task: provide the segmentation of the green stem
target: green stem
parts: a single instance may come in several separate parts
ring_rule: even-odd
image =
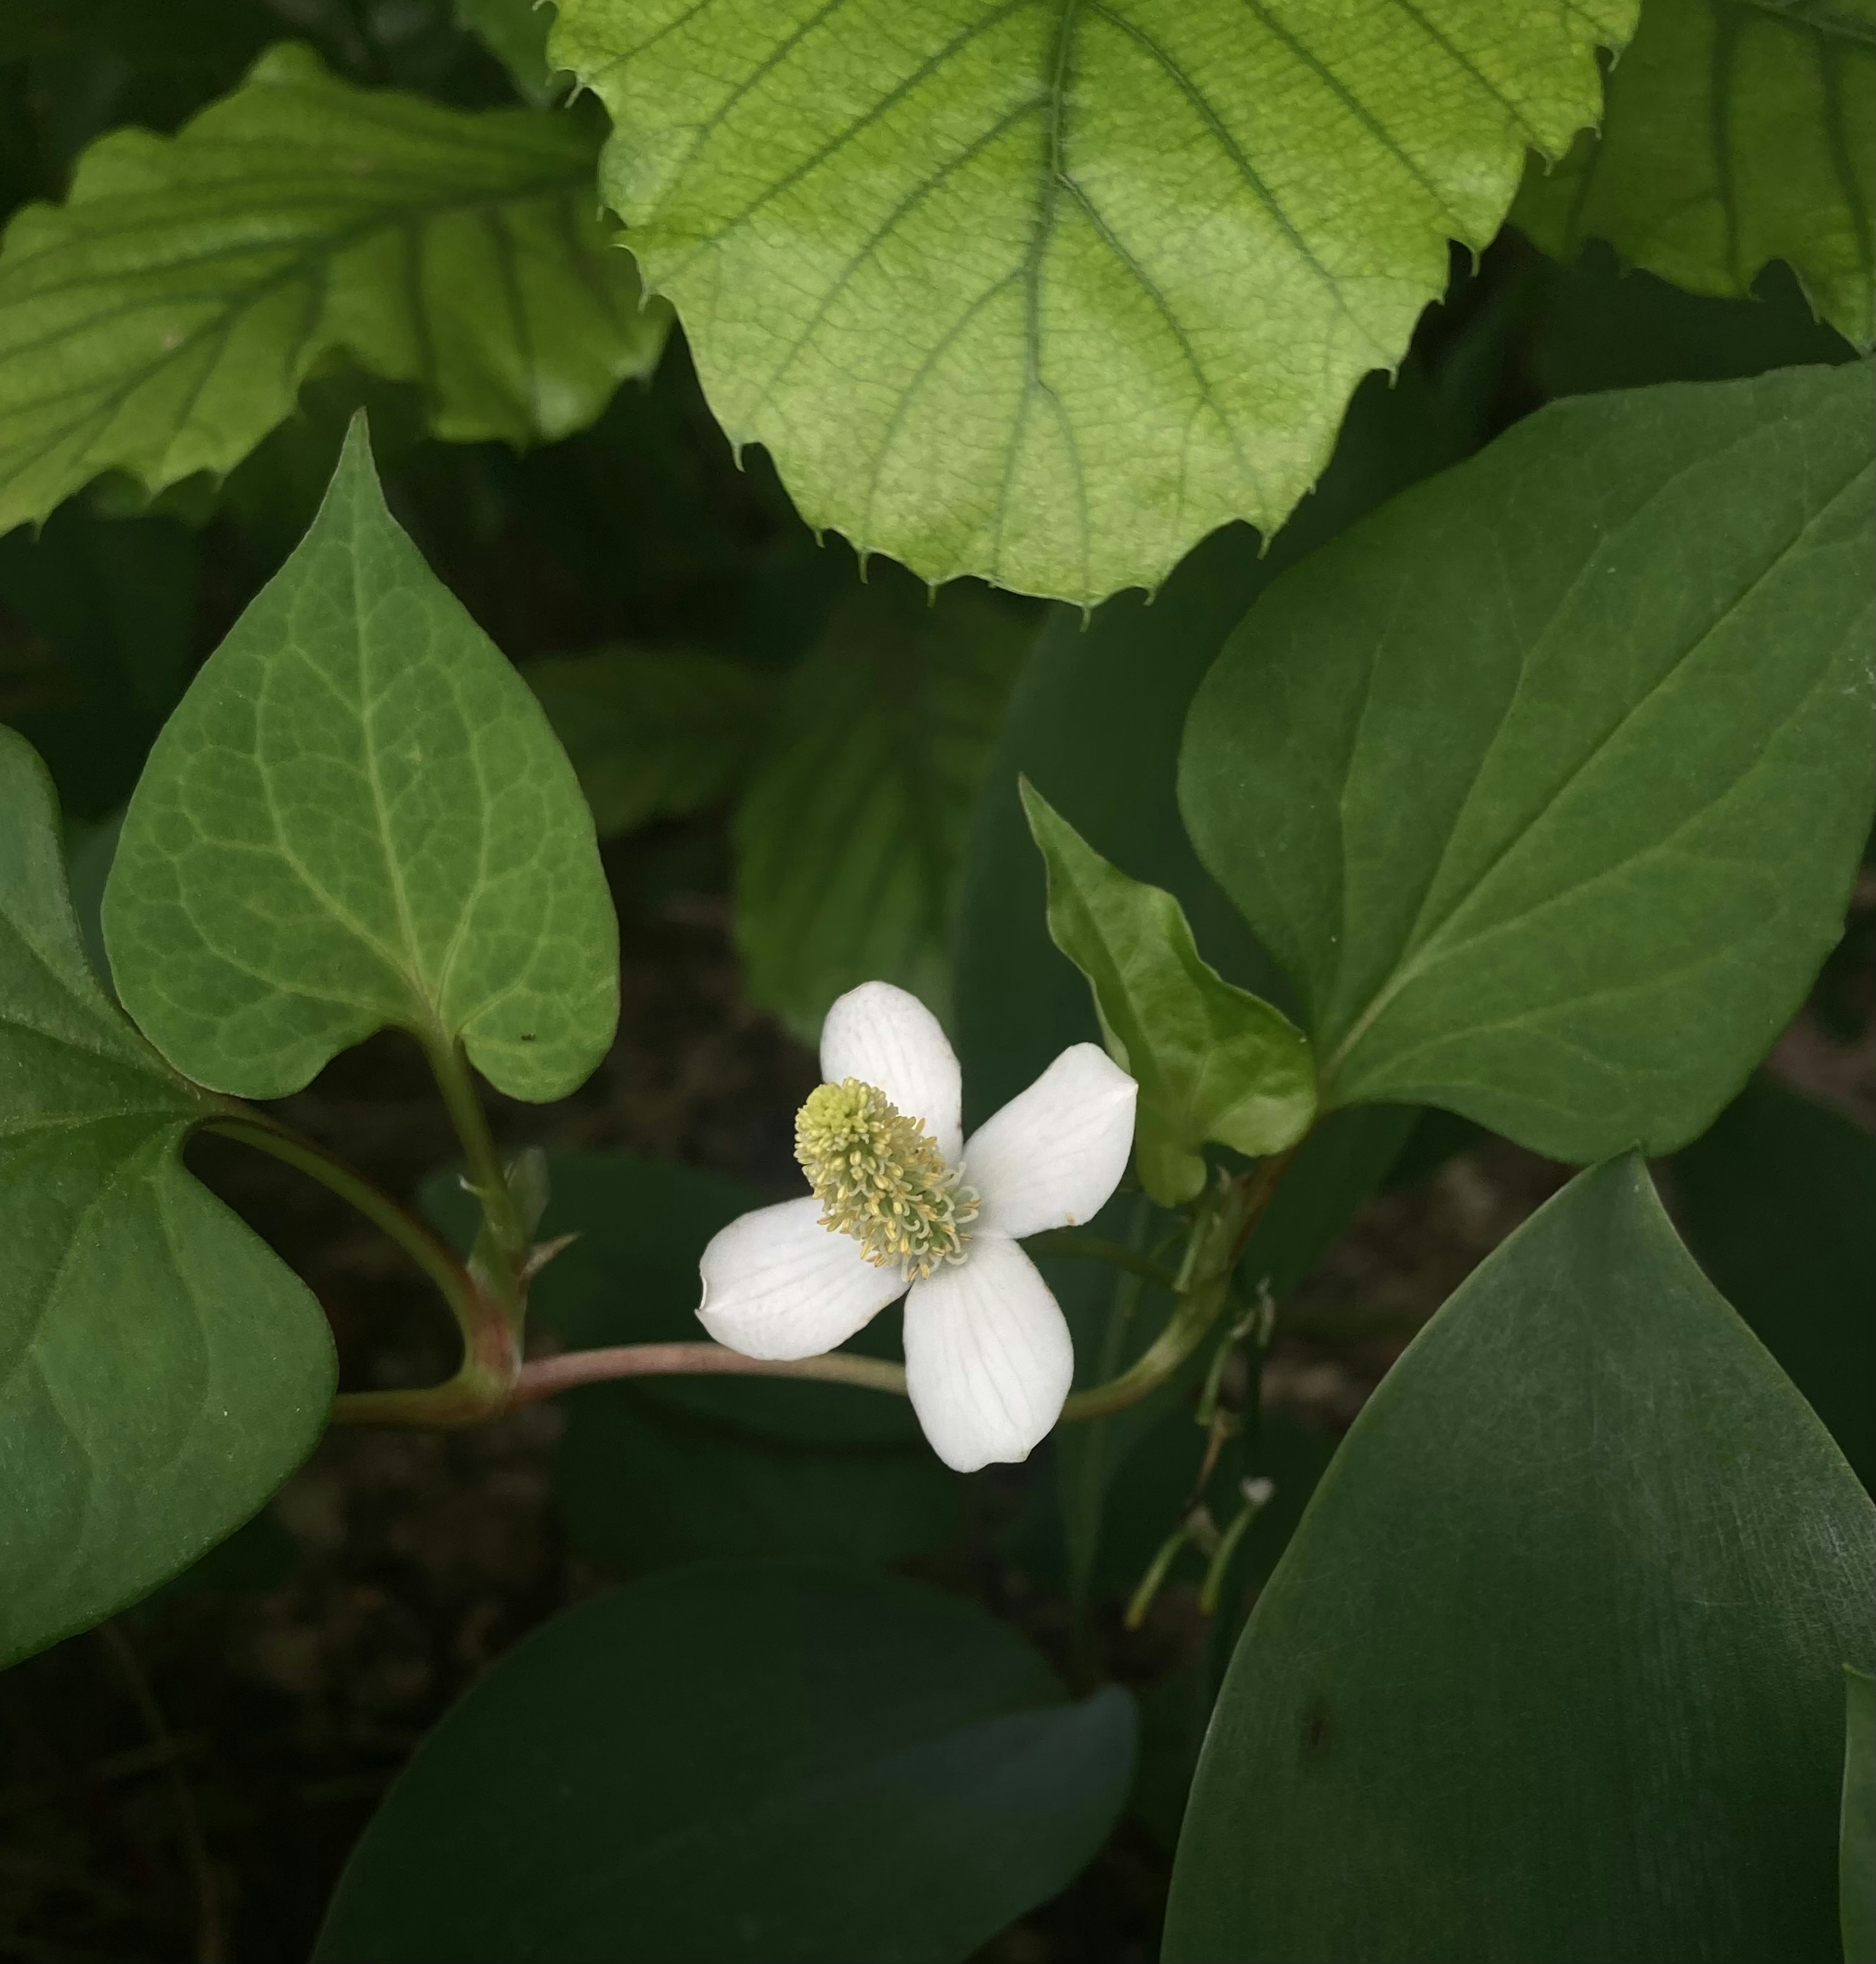
[[[832,1382],[902,1396],[907,1394],[903,1365],[839,1352],[789,1361],[757,1359],[708,1342],[674,1342],[621,1346],[567,1352],[523,1365],[509,1402],[529,1402],[582,1385],[638,1376],[679,1375],[756,1375]]]
[[[1173,1270],[1122,1243],[1059,1231],[1051,1231],[1032,1237],[1025,1245],[1032,1255],[1098,1260],[1171,1289],[1177,1280]]]
[[[1155,1342],[1119,1377],[1071,1394],[1062,1408],[1062,1421],[1073,1422],[1103,1416],[1142,1400],[1177,1372],[1197,1348],[1229,1298],[1232,1272],[1293,1154],[1286,1153],[1261,1160],[1247,1174],[1207,1189],[1197,1207],[1175,1282],[1175,1308]]]
[[[491,1280],[500,1294],[505,1309],[518,1330],[525,1303],[521,1279],[527,1258],[528,1236],[518,1211],[461,1044],[437,1035],[426,1036],[422,1045],[464,1157],[469,1186],[480,1203],[489,1239],[496,1257]]]
[[[304,1172],[342,1198],[400,1247],[434,1283],[451,1309],[464,1343],[464,1362],[451,1382],[422,1391],[343,1394],[335,1401],[334,1422],[363,1422],[362,1412],[394,1400],[399,1410],[414,1400],[426,1400],[410,1420],[387,1417],[383,1423],[466,1423],[493,1415],[504,1404],[520,1365],[516,1346],[503,1307],[490,1300],[442,1237],[343,1159],[259,1111],[233,1104],[205,1123],[204,1129],[239,1141]]]
[[[1242,1510],[1224,1532],[1212,1555],[1200,1592],[1198,1606],[1200,1615],[1209,1617],[1216,1613],[1229,1563],[1246,1531],[1267,1503],[1270,1493],[1267,1491],[1258,1498],[1247,1491]]]

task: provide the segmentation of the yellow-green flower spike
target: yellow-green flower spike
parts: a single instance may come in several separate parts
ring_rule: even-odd
[[[959,1184],[959,1171],[947,1166],[936,1144],[917,1118],[904,1116],[877,1088],[850,1077],[838,1084],[823,1083],[810,1095],[796,1117],[795,1154],[821,1207],[821,1224],[857,1239],[866,1260],[877,1266],[898,1263],[910,1280],[923,1279],[940,1266],[964,1260],[968,1228],[979,1211],[976,1194]]]

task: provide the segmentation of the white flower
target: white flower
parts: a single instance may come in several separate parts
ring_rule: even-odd
[[[820,1057],[824,1080],[797,1118],[797,1150],[814,1194],[744,1215],[714,1237],[700,1260],[704,1295],[697,1314],[714,1338],[747,1356],[797,1359],[834,1349],[904,1293],[907,1388],[922,1426],[940,1458],[959,1471],[1023,1459],[1056,1422],[1073,1378],[1071,1339],[1059,1306],[1018,1241],[1042,1231],[1085,1223],[1104,1205],[1124,1172],[1132,1137],[1136,1084],[1094,1045],[1065,1050],[1036,1081],[962,1143],[960,1067],[936,1018],[913,996],[890,984],[872,981],[840,998],[824,1022]]]

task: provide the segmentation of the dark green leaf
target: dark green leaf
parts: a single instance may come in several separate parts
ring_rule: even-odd
[[[1585,1173],[1488,1260],[1418,1337],[1356,1421],[1250,1621],[1205,1743],[1174,1874],[1164,1954],[1172,1964],[1498,1961],[1657,1964],[1720,1958],[1822,1964],[1837,1950],[1833,1860],[1842,1734],[1841,1661],[1876,1654],[1868,1604],[1876,1535],[1871,1503],[1810,1410],[1683,1250],[1633,1157]]]
[[[1588,1160],[1635,1143],[1666,1151],[1702,1131],[1792,1013],[1840,930],[1844,899],[1868,826],[1871,375],[1865,364],[1559,403],[1527,419],[1475,460],[1404,496],[1277,582],[1234,635],[1194,701],[1181,767],[1181,801],[1201,855],[1302,986],[1326,1106],[1377,1101],[1438,1102],[1555,1157]]]
[[[1622,257],[1698,294],[1745,297],[1767,262],[1781,258],[1794,268],[1818,314],[1865,348],[1872,339],[1872,263],[1876,250],[1876,28],[1867,4],[1787,5],[1778,0],[1646,0],[1634,39],[1610,75],[1603,133],[1583,136],[1555,171],[1534,158],[1513,210],[1513,220],[1556,257],[1572,257],[1588,237],[1609,239]]]
[[[1270,1003],[1226,982],[1200,956],[1183,908],[1170,892],[1129,878],[1094,852],[1025,779],[1020,789],[1031,831],[1048,869],[1048,920],[1055,942],[1088,980],[1108,1051],[1140,1085],[1134,1156],[1142,1183],[1154,1200],[1170,1208],[1194,1199],[1206,1183],[1203,1143],[1218,1142],[1253,1157],[1283,1152],[1296,1144],[1311,1125],[1316,1102],[1309,1041]]]
[[[1876,1414],[1869,1391],[1876,1378],[1876,1217],[1869,1204],[1876,1191],[1876,1141],[1850,1122],[1768,1080],[1756,1078],[1708,1132],[1675,1159],[1672,1175],[1680,1222],[1693,1254],[1813,1405],[1866,1487],[1876,1488]]]
[[[1839,1914],[1844,1964],[1876,1964],[1876,1678],[1846,1665],[1844,1670],[1845,1712],[1844,1762],[1839,1845]]]
[[[1793,274],[1778,261],[1755,281],[1752,299],[1722,299],[1690,294],[1643,270],[1621,270],[1609,247],[1595,240],[1569,265],[1547,268],[1529,350],[1534,378],[1545,397],[1685,380],[1718,380],[1748,377],[1781,367],[1845,362],[1855,358],[1854,349],[1836,330],[1815,320]]]
[[[133,129],[112,131],[85,155],[63,207],[29,206],[12,220],[0,257],[0,531],[47,514],[63,497],[111,467],[132,473],[152,493],[198,472],[225,473],[291,411],[299,385],[322,358],[342,351],[372,374],[419,385],[432,432],[455,441],[559,436],[593,419],[622,377],[647,372],[657,359],[667,316],[641,310],[634,273],[594,209],[593,136],[583,119],[522,108],[469,114],[411,95],[359,89],[330,77],[307,49],[282,46],[265,54],[239,90],[207,108],[174,139]]]
[[[101,520],[77,508],[60,510],[36,537],[21,529],[0,540],[0,716],[34,743],[51,772],[68,816],[95,820],[121,807],[133,788],[151,743],[188,681],[197,601],[196,542],[184,526],[165,519]]]
[[[104,903],[105,935],[120,999],[159,1050],[197,1080],[246,1097],[278,1097],[302,1087],[332,1054],[387,1024],[406,1029],[432,1045],[461,1040],[478,1069],[510,1095],[543,1100],[567,1094],[587,1076],[609,1043],[618,1011],[615,929],[589,814],[569,765],[525,684],[435,576],[384,508],[361,421],[355,425],[313,530],[201,670],[158,740],[127,814]]]
[[[971,588],[931,596],[891,566],[882,567],[839,608],[824,638],[791,679],[768,750],[745,794],[735,822],[737,935],[751,993],[810,1036],[835,997],[866,980],[885,979],[908,989],[942,1013],[949,998],[952,937],[972,805],[1026,637],[1026,614]]]
[[[562,1614],[485,1677],[426,1742],[389,1794],[347,1866],[315,1956],[332,1963],[456,1964],[951,1964],[1069,1881],[1103,1840],[1123,1799],[1134,1755],[1132,1700],[1113,1687],[1070,1705],[1039,1659],[1007,1629],[966,1603],[898,1578],[813,1564],[705,1566],[652,1579]]]
[[[1370,371],[1398,366],[1418,316],[1446,284],[1450,238],[1481,249],[1500,227],[1527,143],[1555,158],[1601,107],[1594,50],[1625,40],[1635,12],[1627,0],[1523,9],[1511,27],[1497,0],[1417,0],[1398,6],[1285,11],[1231,0],[1108,0],[1086,7],[996,0],[884,9],[843,0],[795,0],[751,11],[737,0],[563,0],[553,52],[605,100],[617,129],[602,175],[651,287],[679,307],[713,406],[733,441],[766,445],[808,520],[940,582],[961,574],[1090,605],[1123,586],[1156,588],[1200,538],[1235,517],[1274,531],[1319,477],[1354,387]]]
[[[773,677],[739,663],[698,652],[615,649],[588,656],[539,660],[523,671],[574,765],[602,837],[628,831],[657,817],[683,815],[723,797],[743,779],[766,733],[776,691]]]
[[[177,1572],[249,1516],[311,1447],[329,1405],[335,1366],[325,1322],[310,1295],[249,1231],[184,1170],[178,1154],[189,1132],[221,1105],[169,1071],[110,1003],[87,962],[67,897],[51,786],[23,739],[0,732],[0,1663],[104,1618]]]
[[[1087,623],[1070,608],[1056,609],[1036,644],[1014,693],[974,817],[956,958],[957,1031],[969,1123],[978,1122],[1026,1086],[1070,1043],[1100,1039],[1086,982],[1050,942],[1043,868],[1030,843],[1017,782],[1026,774],[1096,849],[1172,894],[1225,978],[1286,1007],[1294,1002],[1287,980],[1192,852],[1177,811],[1174,781],[1177,749],[1192,693],[1229,630],[1270,577],[1402,486],[1463,454],[1477,441],[1477,404],[1435,386],[1416,358],[1392,387],[1377,377],[1357,392],[1335,458],[1321,483],[1262,557],[1254,534],[1235,527],[1201,544],[1148,605],[1132,595],[1106,602]],[[1299,1282],[1380,1179],[1414,1122],[1410,1109],[1371,1108],[1329,1115],[1305,1142],[1247,1250],[1245,1275],[1283,1295]],[[1096,1558],[1104,1494],[1165,1407],[1152,1401],[1060,1433],[1057,1447],[1071,1586]],[[1131,1286],[1094,1263],[1046,1260],[1046,1270],[1075,1333],[1078,1382],[1088,1384],[1129,1362],[1163,1318],[1166,1299],[1150,1292],[1121,1328],[1115,1324]],[[1096,1231],[1120,1238],[1159,1234],[1114,1202]]]

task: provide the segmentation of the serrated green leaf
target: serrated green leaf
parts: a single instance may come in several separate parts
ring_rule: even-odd
[[[1171,1964],[1335,1964],[1521,1959],[1637,1964],[1718,1958],[1828,1964],[1837,1951],[1835,1847],[1843,1731],[1841,1663],[1876,1656],[1869,1605],[1876,1537],[1870,1501],[1804,1401],[1682,1249],[1637,1160],[1584,1173],[1486,1261],[1418,1337],[1362,1412],[1320,1484],[1237,1650],[1205,1743],[1174,1870],[1163,1955]]]
[[[1181,903],[1165,890],[1129,878],[1094,851],[1025,779],[1020,788],[1033,836],[1048,868],[1049,925],[1057,945],[1088,979],[1108,1050],[1140,1086],[1134,1154],[1142,1185],[1158,1205],[1173,1208],[1195,1198],[1206,1183],[1203,1143],[1218,1142],[1253,1157],[1284,1152],[1308,1131],[1315,1111],[1314,1069],[1308,1039],[1267,1001],[1226,982],[1200,955]]]
[[[1872,266],[1876,264],[1876,21],[1867,4],[1804,7],[1757,0],[1646,0],[1633,41],[1611,74],[1603,134],[1583,136],[1554,172],[1534,159],[1513,210],[1513,220],[1553,256],[1572,258],[1589,237],[1610,240],[1622,258],[1698,294],[1746,297],[1767,262],[1781,258],[1792,266],[1817,313],[1865,349],[1872,341]]]
[[[65,205],[28,207],[14,218],[0,246],[0,531],[37,518],[103,470],[124,470],[153,493],[197,472],[226,473],[291,412],[300,383],[322,359],[342,353],[374,374],[418,385],[432,433],[450,440],[557,437],[597,416],[620,377],[648,372],[663,343],[665,314],[641,308],[635,274],[593,207],[593,138],[581,119],[538,110],[461,112],[410,95],[360,89],[329,76],[307,49],[284,45],[265,54],[243,85],[169,139],[131,128],[109,133],[82,159]]]
[[[1093,1854],[1120,1810],[1132,1767],[1133,1702],[1114,1686],[1071,1705],[1040,1658],[1010,1630],[973,1605],[919,1583],[824,1563],[705,1564],[645,1581],[562,1614],[497,1665],[426,1740],[384,1800],[346,1866],[314,1954],[318,1959],[467,1964],[959,1964],[1012,1918],[1059,1891]]]
[[[777,688],[775,677],[741,663],[699,651],[622,649],[532,663],[522,671],[574,765],[602,837],[625,833],[659,817],[683,815],[723,797],[744,778],[765,737]]]
[[[1876,1964],[1876,1677],[1846,1665],[1843,1671],[1845,1707],[1844,1763],[1841,1799],[1839,1853],[1839,1914],[1843,1964]]]
[[[972,804],[1030,629],[1021,613],[980,592],[955,591],[931,599],[888,566],[846,599],[820,643],[789,682],[771,742],[744,794],[734,823],[736,933],[750,993],[811,1037],[836,996],[867,979],[885,979],[910,990],[943,1014],[948,1002],[951,941]]]
[[[184,1568],[250,1515],[310,1448],[324,1422],[335,1376],[331,1341],[316,1302],[250,1231],[184,1170],[178,1154],[186,1137],[222,1105],[173,1074],[110,1003],[86,961],[67,895],[50,782],[24,739],[0,729],[0,1664],[102,1619]]]
[[[459,1041],[490,1082],[514,1096],[542,1100],[567,1095],[587,1077],[609,1045],[617,1017],[616,928],[588,811],[572,770],[526,685],[429,570],[384,507],[361,420],[355,423],[326,497],[307,538],[204,666],[159,737],[127,812],[103,904],[104,931],[120,999],[157,1048],[197,1081],[246,1097],[278,1097],[303,1086],[332,1054],[385,1025],[406,1029],[432,1048]]]
[[[1237,516],[1273,531],[1322,470],[1351,393],[1365,371],[1398,364],[1417,316],[1446,284],[1449,237],[1482,247],[1505,216],[1526,144],[1555,157],[1599,111],[1595,46],[1619,46],[1633,24],[1630,0],[1563,7],[1446,0],[1311,8],[1195,0],[801,0],[753,10],[735,0],[565,0],[552,49],[607,104],[617,129],[602,175],[650,287],[676,304],[712,406],[734,441],[766,444],[805,518],[939,581],[962,574],[1087,604],[1129,584],[1154,588],[1199,537]]]
[[[1860,365],[1574,400],[1540,410],[1470,461],[1402,496],[1273,584],[1232,637],[1194,699],[1181,762],[1181,804],[1200,855],[1302,987],[1326,1107],[1377,1101],[1440,1104],[1553,1157],[1586,1162],[1635,1143],[1669,1150],[1703,1131],[1785,1024],[1835,940],[1870,815],[1868,558],[1872,519],[1871,371]]]

